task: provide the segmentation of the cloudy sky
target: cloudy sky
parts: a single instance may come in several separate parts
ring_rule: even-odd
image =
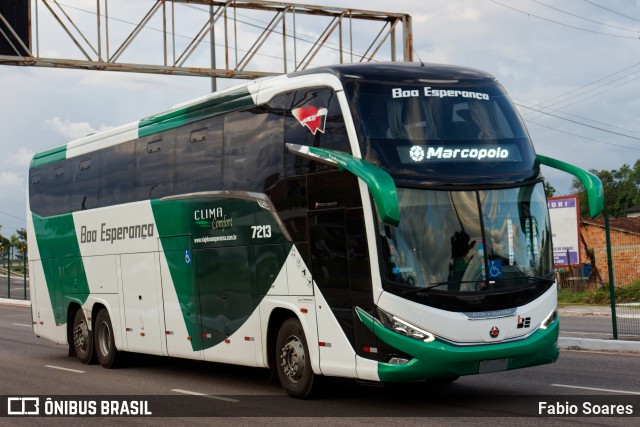
[[[538,153],[561,159],[587,169],[616,169],[625,164],[633,164],[640,156],[640,0],[421,0],[399,1],[325,0],[316,4],[412,14],[414,51],[425,62],[449,63],[484,69],[497,77],[518,105],[530,132]],[[104,129],[135,121],[211,91],[211,80],[204,78],[22,67],[0,66],[0,222],[2,235],[9,235],[25,225],[25,191],[29,160],[34,153]],[[40,7],[40,57],[80,58],[78,51],[52,22],[50,15]],[[126,35],[151,5],[150,0],[109,0],[110,31]],[[159,61],[154,55],[161,51],[161,39],[157,30],[144,30],[122,59],[126,62]],[[66,11],[89,35],[97,18],[86,11],[95,10],[95,0],[60,0]],[[201,11],[185,5],[176,5],[176,12],[182,14],[175,34],[190,36],[202,26],[206,18]],[[242,19],[253,22],[253,27],[238,28],[238,45],[253,44],[261,21],[271,19],[246,13]],[[545,175],[560,194],[569,194],[572,177],[544,168]],[[274,61],[282,64],[282,51],[275,48],[256,58],[250,68],[270,67]],[[316,36],[322,28],[314,28],[314,23],[300,18],[298,25],[300,38]],[[365,27],[354,31],[356,49],[362,49],[357,42],[371,39],[372,28]],[[313,63],[319,65],[336,60],[335,51],[326,50]],[[192,58],[195,64],[206,65],[208,46],[203,46]],[[219,80],[219,88],[234,85],[235,81]],[[178,48],[185,45],[189,39],[177,37]],[[150,27],[161,28],[161,22],[152,21]]]

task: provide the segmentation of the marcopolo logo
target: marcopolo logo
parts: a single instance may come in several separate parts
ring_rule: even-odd
[[[438,159],[454,159],[458,158],[463,159],[475,159],[479,160],[488,159],[507,159],[509,156],[509,151],[500,147],[488,149],[486,148],[455,148],[433,147],[429,147],[426,154],[427,159],[437,158]]]
[[[520,160],[518,153],[508,149],[500,147],[490,148],[479,146],[455,147],[414,145],[408,148],[406,147],[398,147],[398,153],[400,158],[403,163],[419,163],[443,161],[479,162],[492,161],[516,161]]]

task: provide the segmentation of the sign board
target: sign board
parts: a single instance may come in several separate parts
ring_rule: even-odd
[[[552,197],[547,199],[548,206],[551,224],[553,249],[554,265],[557,267],[572,265],[576,265],[580,263],[579,216],[578,196],[563,196],[561,197]]]

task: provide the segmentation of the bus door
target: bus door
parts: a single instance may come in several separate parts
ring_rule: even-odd
[[[355,327],[353,306],[368,308],[373,306],[371,285],[369,256],[364,222],[364,218],[357,178],[351,174],[334,171],[309,176],[308,225],[312,276],[328,305],[333,316],[327,317],[326,310],[318,310],[318,334],[320,342],[330,342],[331,346],[321,351],[321,366],[323,373],[341,375],[353,375],[355,349],[362,346],[362,337]]]
[[[164,323],[167,351],[169,356],[195,358],[202,358],[203,343],[200,314],[200,299],[196,274],[196,260],[191,248],[191,236],[186,235],[160,238],[161,246],[164,256],[160,255],[160,267],[162,279],[162,289],[164,308]]]
[[[255,348],[255,328],[247,322],[258,304],[258,295],[255,277],[255,256],[253,247],[243,246],[232,246],[197,250],[196,253],[203,345],[204,350],[223,343],[229,346],[223,351],[205,352],[205,360],[255,365],[256,361]],[[243,332],[237,337],[231,337],[242,328]]]

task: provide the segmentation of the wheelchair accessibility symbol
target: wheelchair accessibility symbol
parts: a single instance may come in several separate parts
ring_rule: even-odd
[[[190,264],[191,262],[191,254],[190,250],[185,250],[185,262],[186,264]]]
[[[503,275],[502,261],[498,259],[499,260],[489,260],[489,278],[501,278]]]

